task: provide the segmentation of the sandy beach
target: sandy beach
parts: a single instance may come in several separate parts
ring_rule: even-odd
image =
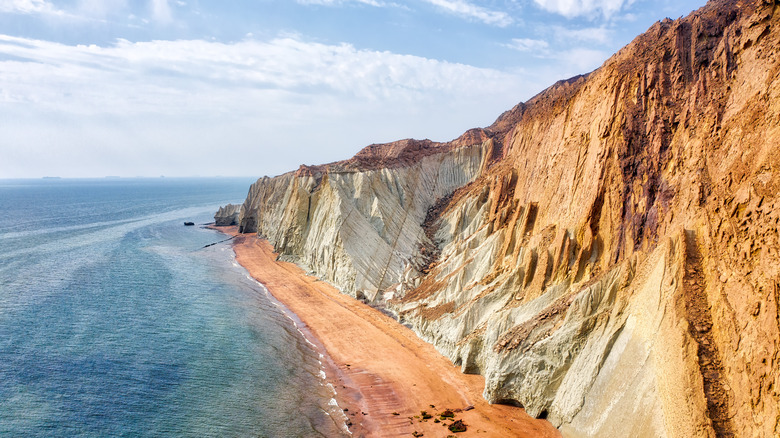
[[[451,435],[462,437],[476,436],[493,437],[556,437],[561,435],[549,422],[532,418],[521,408],[503,405],[490,405],[481,396],[485,380],[481,376],[464,374],[431,346],[420,339],[409,329],[383,313],[343,294],[330,285],[306,274],[294,264],[277,261],[270,243],[253,235],[237,235],[233,241],[237,261],[275,297],[304,323],[304,329],[314,337],[313,341],[327,352],[329,367],[328,378],[337,390],[339,405],[345,409],[353,436],[379,437],[406,436],[444,437]],[[465,432],[454,434],[447,426],[460,419],[468,428]],[[219,231],[236,236],[236,227],[219,227]],[[453,411],[454,419],[442,419],[439,414],[448,409]],[[433,417],[424,420],[421,411],[425,411]]]

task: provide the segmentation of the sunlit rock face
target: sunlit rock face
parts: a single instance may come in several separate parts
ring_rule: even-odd
[[[259,180],[251,188],[240,217],[240,229],[268,237],[284,259],[293,261],[352,295],[387,308],[466,372],[485,375],[487,400],[522,404],[530,414],[547,418],[567,436],[780,436],[780,243],[780,61],[780,5],[776,1],[714,1],[684,19],[658,22],[592,73],[558,83],[501,116],[491,127],[470,131],[449,144],[410,140],[368,147],[349,160]]]

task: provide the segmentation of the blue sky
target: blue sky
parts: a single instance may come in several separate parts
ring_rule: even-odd
[[[559,80],[592,70],[658,20],[683,16],[704,4],[704,0],[281,0],[231,1],[179,0],[0,0],[0,178],[55,176],[69,177],[134,176],[272,176],[304,165],[347,159],[365,145],[412,137],[448,142],[470,128],[490,125],[501,113]]]

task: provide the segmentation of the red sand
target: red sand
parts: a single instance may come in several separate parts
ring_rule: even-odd
[[[412,331],[383,313],[343,294],[330,285],[306,274],[294,264],[277,261],[271,244],[252,235],[239,235],[233,240],[237,261],[277,299],[296,315],[326,351],[332,368],[327,376],[339,393],[339,405],[348,409],[346,413],[352,424],[350,428],[355,436],[412,436],[413,432],[423,433],[425,437],[445,437],[452,434],[442,423],[451,424],[451,420],[435,423],[433,418],[423,421],[419,418],[422,410],[434,415],[448,409],[456,410],[454,418],[462,420],[468,427],[467,432],[457,433],[457,437],[559,437],[559,433],[549,422],[529,417],[522,408],[488,404],[481,395],[485,382],[481,376],[463,374],[429,344],[418,338]],[[218,229],[230,235],[237,235],[235,226]],[[470,406],[474,409],[456,412]]]

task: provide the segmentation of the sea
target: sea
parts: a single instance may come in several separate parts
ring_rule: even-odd
[[[335,389],[324,380],[323,357],[306,336],[299,323],[236,263],[229,241],[219,232],[205,228],[220,205],[243,202],[252,179],[245,178],[124,178],[116,179],[72,179],[0,180],[0,437],[334,437],[347,435],[343,414],[334,400]]]

